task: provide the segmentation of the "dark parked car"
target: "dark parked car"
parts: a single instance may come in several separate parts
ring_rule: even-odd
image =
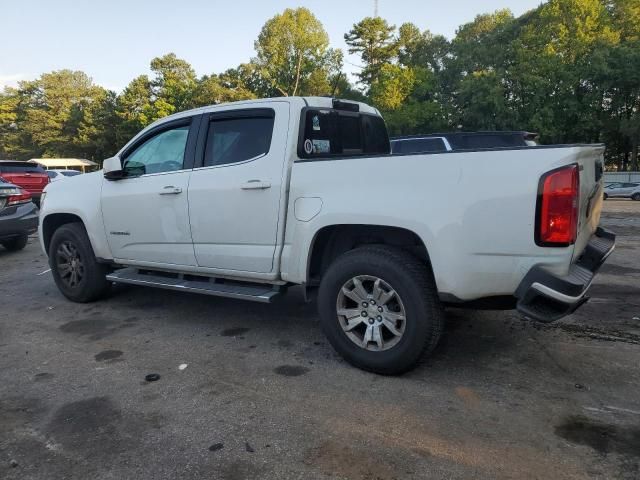
[[[32,197],[30,193],[11,183],[0,177],[0,244],[10,251],[16,251],[26,247],[28,235],[35,232],[38,227],[38,210],[36,206],[32,201]]]
[[[30,193],[34,202],[38,206],[43,190],[50,181],[49,177],[43,167],[37,164],[28,162],[5,160],[0,160],[0,176],[6,180],[23,189]]]
[[[487,132],[459,132],[439,133],[415,135],[391,138],[391,148],[393,154],[434,153],[461,150],[491,148],[508,148],[532,146],[537,145],[537,134],[523,131],[489,131]]]

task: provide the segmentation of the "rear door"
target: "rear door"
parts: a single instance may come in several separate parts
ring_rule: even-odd
[[[289,104],[285,102],[270,102],[266,105],[254,104],[249,108],[239,108],[210,114],[204,117],[200,136],[197,168],[193,170],[189,187],[189,211],[194,250],[198,266],[223,271],[239,271],[261,273],[274,272],[273,260],[277,241],[277,234],[281,209],[281,199],[285,198],[286,149],[289,124]]]

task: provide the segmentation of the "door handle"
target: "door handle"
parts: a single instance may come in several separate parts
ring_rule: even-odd
[[[262,190],[266,189],[271,188],[271,184],[268,182],[264,182],[260,180],[251,180],[241,185],[241,189],[245,190],[249,190],[256,189]]]
[[[159,192],[160,195],[174,195],[182,193],[182,188],[178,187],[170,186],[165,186],[162,191]]]

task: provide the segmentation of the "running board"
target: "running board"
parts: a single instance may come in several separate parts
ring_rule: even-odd
[[[216,296],[246,300],[264,303],[270,303],[274,297],[279,295],[280,291],[271,285],[255,284],[248,284],[186,274],[175,274],[132,268],[123,268],[115,271],[105,277],[111,282],[144,286]]]

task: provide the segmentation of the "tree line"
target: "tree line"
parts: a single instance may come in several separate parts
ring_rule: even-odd
[[[379,16],[365,18],[344,35],[349,53],[360,57],[356,83],[352,83],[344,72],[343,51],[329,47],[329,38],[320,21],[306,8],[288,9],[266,21],[255,43],[255,57],[227,71],[198,77],[189,63],[171,53],[150,61],[151,75],[139,75],[119,94],[95,84],[84,72],[63,70],[45,73],[33,81],[21,81],[16,88],[5,88],[0,95],[0,158],[79,157],[100,161],[112,155],[138,131],[159,118],[193,107],[246,99],[298,95],[327,95],[368,102],[379,108],[384,115],[391,135],[460,130],[526,130],[539,133],[542,143],[605,142],[608,167],[620,170],[638,169],[638,148],[640,141],[640,0],[551,0],[517,18],[508,9],[481,15],[459,27],[453,40],[421,30],[410,22],[395,27]]]

